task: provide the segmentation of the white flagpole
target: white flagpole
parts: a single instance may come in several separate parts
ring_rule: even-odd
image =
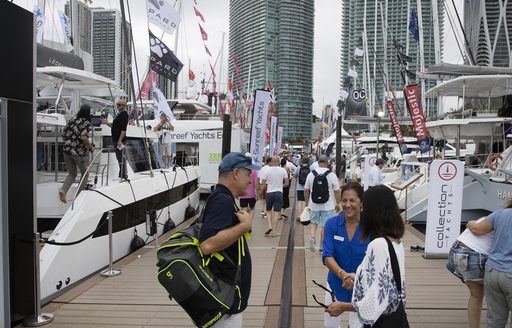
[[[410,43],[410,39],[409,34],[410,34],[409,30],[410,16],[410,10],[411,12],[410,5],[410,1],[412,0],[407,0],[407,16],[406,35],[406,53],[407,57],[409,55]],[[408,85],[409,83],[409,78],[407,74],[405,74],[405,84]]]
[[[223,70],[224,58],[223,60],[224,54],[224,45],[225,37],[225,33],[223,30],[222,34],[221,51],[220,55],[219,76],[218,93],[220,96],[220,92],[222,87],[223,74]],[[220,103],[220,97],[218,97],[218,103]]]
[[[417,11],[418,21],[419,39],[419,43],[420,65],[420,71],[423,73],[425,70],[424,47],[423,33],[422,10],[421,5],[422,7],[421,0],[417,0]],[[424,98],[425,94],[425,81],[421,81],[421,100],[422,106],[424,110],[426,109],[425,104]],[[427,115],[428,117],[428,112]]]

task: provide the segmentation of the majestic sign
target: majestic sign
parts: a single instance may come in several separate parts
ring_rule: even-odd
[[[398,144],[399,144],[399,148],[402,155],[408,152],[408,148],[406,142],[405,144],[404,138],[397,119],[392,102],[389,100],[385,102],[391,119],[393,128],[394,129]]]
[[[460,233],[460,228],[462,205],[462,195],[464,172],[464,162],[460,161],[435,160],[431,163],[430,170],[430,187],[427,210],[426,234],[425,239],[425,251],[426,257],[430,255],[448,255],[450,248]]]
[[[157,73],[162,76],[171,80],[172,81],[176,81],[177,77],[181,70],[183,66],[181,62],[167,46],[159,39],[155,36],[149,30],[150,56],[150,68]]]
[[[405,86],[405,94],[407,106],[409,110],[414,129],[415,134],[418,141],[420,151],[422,153],[430,151],[430,146],[428,138],[429,135],[426,127],[425,118],[422,107],[421,98],[419,88],[417,84],[413,85]]]
[[[253,117],[252,121],[250,151],[252,158],[254,164],[261,166],[263,153],[264,153],[265,141],[265,135],[266,123],[270,100],[271,92],[266,90],[256,89],[255,94],[253,105]]]

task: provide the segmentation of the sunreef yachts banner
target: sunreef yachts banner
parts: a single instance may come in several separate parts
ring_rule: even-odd
[[[250,143],[250,151],[252,158],[253,164],[261,166],[263,153],[264,153],[265,141],[265,133],[267,117],[270,102],[271,92],[266,90],[258,89],[254,91],[255,93],[253,105],[253,114]]]
[[[387,99],[386,104],[392,123],[393,129],[394,129],[398,144],[399,144],[399,148],[402,155],[408,152],[408,148],[406,143],[405,143],[403,135],[401,130],[399,124],[392,102],[388,100]]]
[[[435,160],[431,163],[430,170],[430,188],[428,201],[425,242],[425,257],[445,257],[448,255],[450,248],[460,233],[460,228],[462,205],[462,195],[464,172],[464,162],[456,160],[450,161],[446,160]]]
[[[421,153],[430,151],[429,136],[426,126],[424,113],[422,107],[421,99],[421,95],[417,84],[413,85],[409,85],[405,87],[405,94],[407,106],[409,110],[414,129],[415,135],[417,139]]]

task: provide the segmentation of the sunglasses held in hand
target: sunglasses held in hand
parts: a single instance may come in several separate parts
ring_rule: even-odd
[[[332,291],[326,287],[318,283],[314,280],[312,280],[313,283],[319,287],[330,293],[332,300],[332,302],[335,302],[336,295],[334,291]],[[314,294],[312,296],[316,303],[325,308],[329,308],[328,307],[326,304],[319,302]]]

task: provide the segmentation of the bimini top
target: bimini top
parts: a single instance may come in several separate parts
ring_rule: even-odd
[[[54,87],[57,83],[59,85],[63,83],[67,89],[82,89],[97,88],[109,86],[112,88],[117,88],[117,82],[91,72],[67,67],[53,66],[49,67],[38,67],[36,72],[37,88],[48,86]]]
[[[461,76],[444,82],[430,89],[425,93],[425,97],[430,98],[452,96],[479,98],[498,97],[512,94],[512,75],[473,75],[469,76]]]
[[[458,119],[447,119],[435,121],[429,121],[425,123],[431,136],[436,139],[455,139],[460,135],[461,139],[465,139],[480,140],[480,141],[493,139],[496,140],[503,138],[503,129],[502,124],[506,122],[512,122],[512,118],[493,117],[491,118],[476,118]]]

